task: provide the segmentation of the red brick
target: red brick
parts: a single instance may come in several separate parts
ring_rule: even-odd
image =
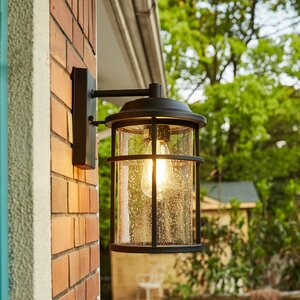
[[[99,267],[99,261],[100,263],[99,256],[99,246],[98,244],[94,246],[91,246],[90,249],[90,272],[94,271],[95,270]]]
[[[65,255],[61,257],[52,261],[52,293],[53,297],[57,295],[68,288],[68,275],[69,277],[68,269],[69,271],[68,262],[68,257],[69,256]]]
[[[86,283],[87,295],[87,299],[91,300],[95,300],[98,297],[99,293],[99,274],[97,271],[97,273],[88,279]]]
[[[86,178],[86,171],[83,169],[78,168],[77,170],[78,176],[78,180],[84,182],[85,182]]]
[[[99,238],[99,224],[98,217],[94,216],[90,216],[86,217],[86,243],[91,243],[89,242],[97,241]]]
[[[75,167],[74,168],[74,179],[76,179],[80,181],[85,182],[85,170]]]
[[[71,41],[72,41],[72,26],[71,26],[73,19],[71,12],[65,1],[61,0],[50,0],[50,11],[53,16],[56,20],[62,29]]]
[[[86,67],[79,55],[77,53],[72,46],[68,43],[67,48],[67,69],[70,75],[72,72],[72,68],[75,67],[79,67],[84,68]]]
[[[72,150],[70,146],[62,141],[55,137],[51,137],[51,167],[52,171],[56,172],[63,175],[70,177],[73,177],[72,153]]]
[[[93,48],[95,54],[96,52],[96,4],[95,0],[93,0],[92,3],[93,9],[92,7],[92,12],[93,28],[93,32],[92,41],[91,41]]]
[[[51,127],[53,131],[65,139],[67,139],[67,115],[66,108],[60,103],[52,97],[51,98]]]
[[[84,14],[83,19],[84,17],[83,31],[86,37],[88,37],[88,22],[89,16],[88,7],[89,9],[88,4],[89,0],[84,0],[83,3]]]
[[[80,273],[80,277],[82,278],[88,275],[90,266],[89,253],[89,247],[85,247],[85,248],[80,249],[79,253],[79,257]]]
[[[80,279],[80,274],[79,257],[79,251],[76,251],[69,254],[69,264],[70,282],[70,286],[72,286],[76,284],[81,278]]]
[[[88,11],[89,15],[88,20],[88,38],[91,44],[92,44],[94,30],[93,27],[93,0],[89,0],[87,1],[88,3]]]
[[[73,300],[77,299],[75,297],[75,291],[74,289],[72,290],[68,293],[60,298],[58,299],[61,300]]]
[[[72,81],[69,74],[62,68],[52,61],[51,64],[51,92],[52,92],[59,98],[70,108],[72,108]]]
[[[70,213],[77,213],[79,212],[78,201],[79,196],[78,189],[78,184],[75,182],[70,181],[69,183],[68,181],[68,209]]]
[[[96,161],[96,168],[92,170],[86,170],[86,182],[87,182],[93,185],[97,186],[98,184],[98,161]]]
[[[79,23],[73,22],[73,44],[76,49],[83,58],[83,49],[84,37],[81,29],[78,24]]]
[[[94,78],[96,78],[96,59],[92,50],[87,39],[85,39],[84,42],[84,61]]]
[[[84,0],[78,0],[78,21],[82,29],[83,29],[84,25],[83,22],[84,24]]]
[[[75,218],[75,247],[77,247],[85,244],[85,217],[77,217],[79,218]]]
[[[74,288],[76,289],[76,300],[86,300],[86,283],[84,282]]]
[[[73,173],[74,179],[78,179],[78,168],[75,166],[73,166]]]
[[[89,211],[89,187],[87,185],[79,184],[79,212],[86,213],[90,212]]]
[[[90,210],[89,208],[90,213],[98,213],[99,209],[99,199],[98,194],[99,196],[98,190],[93,188],[90,188]]]
[[[73,217],[54,217],[56,218],[52,218],[52,254],[56,254],[74,247],[74,228]]]
[[[52,190],[51,188],[52,208],[52,212],[55,213],[63,213],[67,212],[67,183],[65,180],[57,178],[58,177],[52,177],[51,184]]]
[[[59,28],[51,18],[50,21],[50,30],[51,34],[50,39],[50,45],[51,53],[52,57],[56,59],[63,67],[66,67],[66,41],[65,36],[64,36]]]
[[[72,0],[72,10],[76,20],[78,19],[78,0]]]
[[[72,145],[73,143],[73,119],[72,115],[70,111],[67,111],[67,126],[68,130],[67,128],[68,134],[68,140]]]

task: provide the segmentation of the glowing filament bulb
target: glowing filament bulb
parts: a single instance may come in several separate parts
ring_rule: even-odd
[[[157,200],[162,200],[164,192],[172,188],[173,176],[173,170],[171,162],[169,159],[156,159],[156,180]],[[144,194],[149,197],[152,197],[152,168],[153,164],[152,159],[148,159],[144,162],[143,166],[141,182],[141,188]],[[167,143],[162,140],[157,140],[157,144],[156,149],[157,154],[170,154],[169,147],[168,149]],[[150,154],[152,149],[152,144],[150,140],[147,149],[147,153]]]

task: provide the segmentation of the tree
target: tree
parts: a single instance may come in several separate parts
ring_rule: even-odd
[[[178,86],[182,89],[186,87],[197,89],[208,84],[212,85],[225,82],[229,79],[240,75],[247,70],[243,64],[247,62],[248,54],[247,50],[254,48],[265,50],[258,53],[266,53],[266,58],[277,68],[276,62],[282,57],[275,52],[280,48],[272,40],[261,36],[265,25],[259,23],[258,11],[262,6],[267,10],[273,11],[280,8],[291,9],[290,1],[270,1],[248,0],[219,1],[213,0],[200,1],[192,0],[160,0],[159,3],[164,51],[168,82],[172,96],[176,96],[178,92]],[[300,22],[299,17],[295,12],[289,21],[289,26],[295,26]],[[263,42],[257,47],[259,41]]]
[[[206,180],[253,180],[260,193],[261,202],[253,213],[250,223],[249,241],[244,253],[245,260],[243,266],[247,266],[251,280],[250,289],[270,284],[277,287],[292,289],[300,285],[300,272],[295,269],[300,260],[294,249],[299,249],[300,243],[299,231],[300,227],[297,203],[300,189],[300,79],[300,39],[295,26],[300,22],[298,1],[282,1],[236,0],[232,1],[160,0],[159,5],[160,10],[164,53],[170,94],[174,97],[182,95],[185,88],[190,93],[187,98],[198,92],[199,99],[191,105],[194,112],[205,115],[209,123],[201,132],[202,152],[206,159],[206,163],[202,170],[202,177]],[[270,16],[278,14],[288,23],[284,31],[279,25],[269,32],[260,21],[262,11],[266,11]],[[271,280],[267,274],[273,273],[270,266],[274,263],[275,257],[286,266],[282,276],[276,282]],[[288,265],[289,258],[293,263]]]

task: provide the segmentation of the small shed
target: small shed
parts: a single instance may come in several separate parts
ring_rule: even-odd
[[[248,215],[249,209],[256,207],[259,197],[253,181],[234,181],[230,182],[209,182],[201,184],[201,193],[205,195],[201,204],[202,218],[206,218],[215,217],[219,218],[220,225],[227,225],[230,221],[231,200],[236,200],[240,202],[240,212],[241,216],[245,219],[245,224],[243,229],[246,235],[248,231]]]

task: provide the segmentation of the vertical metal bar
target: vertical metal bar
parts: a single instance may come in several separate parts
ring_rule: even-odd
[[[113,243],[115,242],[115,185],[116,175],[115,166],[116,162],[112,162],[111,165],[111,200],[110,219],[110,242]],[[111,146],[111,157],[115,157],[116,137],[116,129],[113,125],[112,129]]]
[[[157,200],[156,179],[156,160],[154,157],[152,160],[152,247],[156,247],[157,245]],[[157,123],[155,117],[151,120],[153,121],[152,126],[151,134],[152,146],[152,155],[156,155],[157,133]]]
[[[0,238],[0,299],[9,299],[8,255],[8,133],[8,81],[7,68],[8,62],[7,55],[8,33],[8,0],[4,0],[0,2],[0,56],[0,61],[1,65],[0,72],[0,138],[1,141],[0,146],[0,227],[1,229]]]
[[[196,214],[196,243],[199,244],[201,243],[201,239],[200,216],[200,189],[200,162],[196,162],[196,176],[195,181],[196,179],[195,186]],[[195,151],[196,156],[200,156],[200,148],[199,131],[199,127],[196,127],[195,130]]]

